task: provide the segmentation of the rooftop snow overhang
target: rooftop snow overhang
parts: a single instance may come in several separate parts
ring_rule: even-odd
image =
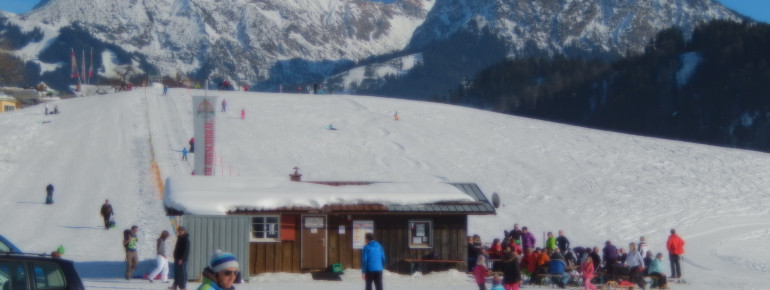
[[[406,183],[394,182],[320,181],[294,182],[278,178],[253,178],[231,177],[185,176],[168,178],[166,182],[164,197],[164,204],[169,215],[180,215],[185,214],[200,215],[255,214],[271,212],[290,213],[316,212],[354,214],[359,213],[376,214],[405,214],[409,213],[440,214],[495,214],[495,210],[475,183],[455,183],[416,182]]]

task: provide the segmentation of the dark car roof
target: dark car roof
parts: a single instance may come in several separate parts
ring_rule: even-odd
[[[14,253],[0,253],[0,260],[10,261],[37,262],[54,263],[59,265],[64,273],[67,284],[67,289],[85,289],[81,279],[78,274],[72,261],[58,258],[54,258],[46,254]]]
[[[5,252],[4,249],[5,247],[9,248],[11,253],[22,253],[22,251],[18,248],[16,246],[1,235],[0,236],[0,244],[2,244],[6,246],[4,247],[0,247],[0,253],[4,253]]]

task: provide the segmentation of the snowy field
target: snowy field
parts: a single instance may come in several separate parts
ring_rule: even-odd
[[[220,159],[217,175],[272,177],[287,178],[297,165],[305,180],[475,182],[489,197],[497,191],[503,200],[496,216],[471,216],[468,230],[490,243],[517,222],[530,228],[541,245],[543,232],[563,230],[574,246],[601,246],[606,239],[623,248],[645,235],[652,251],[665,253],[664,245],[670,229],[675,227],[686,242],[683,275],[689,284],[671,285],[673,289],[766,289],[770,276],[770,247],[765,246],[770,235],[770,154],[620,134],[533,120],[455,106],[403,100],[356,96],[280,94],[208,91],[228,101],[228,113],[218,114],[216,151]],[[0,115],[0,233],[28,252],[49,252],[63,244],[89,289],[162,289],[169,285],[121,279],[124,268],[121,230],[138,224],[140,267],[135,274],[149,273],[154,263],[154,241],[162,230],[171,230],[149,162],[154,158],[163,177],[191,174],[194,155],[182,162],[180,151],[192,136],[192,95],[204,95],[202,90],[171,89],[167,97],[156,87],[121,93],[57,101],[61,114],[45,116],[42,104]],[[236,285],[238,289],[359,289],[364,286],[358,271],[350,269],[340,282],[313,281],[308,274],[265,274],[253,277],[251,283]],[[385,286],[389,289],[476,289],[467,274],[451,271],[416,277],[386,273]],[[104,231],[98,211],[105,198],[112,201],[119,228]],[[55,184],[54,205],[43,205],[46,184]],[[240,109],[246,110],[246,120],[240,120]],[[339,130],[326,130],[330,123]],[[176,239],[169,239],[169,251]]]

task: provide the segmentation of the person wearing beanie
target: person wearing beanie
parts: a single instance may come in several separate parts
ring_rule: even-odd
[[[233,285],[238,273],[239,265],[236,257],[232,254],[227,252],[223,252],[217,249],[212,256],[208,267],[202,272],[202,283],[198,290],[233,290],[236,288]]]
[[[362,277],[365,281],[365,290],[372,290],[372,285],[373,283],[376,290],[383,290],[382,281],[382,276],[383,266],[386,262],[383,248],[374,238],[373,233],[365,233],[365,240],[366,244],[362,251]]]
[[[518,290],[521,280],[521,273],[520,262],[518,258],[515,253],[506,249],[503,260],[501,262],[502,280],[503,288],[507,290]]]

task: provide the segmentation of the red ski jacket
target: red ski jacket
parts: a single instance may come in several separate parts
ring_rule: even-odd
[[[678,255],[682,255],[684,252],[683,245],[684,247],[684,242],[679,236],[675,234],[671,234],[668,239],[667,244],[667,248],[670,254]]]

